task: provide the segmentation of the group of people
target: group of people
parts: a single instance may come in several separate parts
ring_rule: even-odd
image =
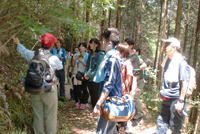
[[[46,93],[39,95],[35,95],[31,94],[31,101],[34,112],[34,121],[33,125],[35,134],[41,134],[45,133],[44,126],[44,119],[46,124],[46,134],[54,134],[58,131],[56,130],[57,118],[57,106],[58,100],[65,101],[65,87],[64,89],[65,78],[70,76],[73,84],[73,88],[74,100],[76,101],[75,108],[78,109],[84,109],[86,103],[88,103],[88,97],[91,96],[92,111],[90,111],[94,116],[98,116],[97,134],[117,134],[117,124],[120,124],[121,128],[121,133],[125,133],[126,126],[126,122],[112,122],[104,119],[101,115],[101,107],[107,97],[118,96],[120,97],[125,94],[129,94],[134,98],[136,113],[132,120],[136,120],[142,118],[144,114],[143,114],[141,106],[140,97],[143,88],[142,71],[146,66],[145,62],[141,59],[139,47],[134,47],[134,41],[132,38],[128,38],[122,43],[120,43],[120,34],[118,30],[114,28],[107,28],[101,35],[102,42],[95,38],[92,38],[89,43],[88,48],[86,43],[82,42],[74,49],[73,56],[70,54],[69,50],[61,48],[61,44],[60,40],[55,38],[52,34],[47,33],[42,36],[41,41],[41,47],[46,50],[47,53],[51,53],[55,56],[50,57],[49,60],[51,68],[55,71],[60,84],[60,94],[58,99],[57,91],[57,86],[53,85],[51,92]],[[186,101],[186,86],[188,79],[187,75],[184,73],[187,68],[187,63],[183,60],[180,66],[180,71],[175,71],[173,69],[175,62],[174,57],[179,57],[178,48],[180,48],[180,43],[177,39],[173,38],[172,39],[164,40],[165,44],[165,54],[169,57],[164,66],[164,76],[160,93],[163,100],[161,114],[158,118],[157,122],[158,128],[157,132],[155,134],[165,134],[167,130],[170,126],[173,134],[179,134],[181,130],[183,117],[179,114],[184,108]],[[17,50],[26,60],[30,61],[33,57],[35,52],[27,49],[21,44],[18,38],[12,37],[15,44],[17,44]],[[80,72],[84,74],[84,80],[78,80],[75,75]],[[176,80],[169,83],[169,79],[174,79],[174,71],[177,75]],[[172,86],[168,87],[170,83]],[[179,78],[181,82],[179,84]],[[89,90],[88,93],[87,86]]]

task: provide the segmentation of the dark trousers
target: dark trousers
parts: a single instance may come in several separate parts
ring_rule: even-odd
[[[94,108],[96,104],[97,100],[98,102],[99,97],[98,97],[99,83],[92,82],[88,82],[89,94],[90,92],[91,100],[92,108]]]
[[[88,93],[86,85],[87,85],[87,81],[83,81],[82,84],[83,85],[74,85],[74,93],[76,103],[77,102],[81,102],[79,103],[84,104],[88,102],[88,95],[89,97]]]
[[[59,80],[60,86],[60,96],[66,97],[65,96],[65,89],[64,85],[65,81],[65,71],[63,70],[57,70],[56,72],[56,76]]]
[[[173,134],[181,134],[182,122],[184,117],[182,116],[176,111],[175,106],[175,105],[179,99],[178,98],[176,99],[171,99],[167,101],[164,101],[162,102],[161,113],[158,117],[157,120],[157,132],[156,130],[155,134],[165,134],[167,131],[169,127],[171,127],[172,133]]]

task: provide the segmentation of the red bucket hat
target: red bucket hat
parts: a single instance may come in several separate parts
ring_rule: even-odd
[[[46,47],[51,47],[55,42],[56,44],[57,40],[51,33],[45,33],[41,38],[41,43],[40,41],[41,45],[42,45]]]

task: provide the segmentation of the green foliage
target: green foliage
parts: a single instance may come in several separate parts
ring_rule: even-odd
[[[159,80],[157,78],[156,76],[156,73],[159,71],[155,69],[155,70],[150,66],[149,66],[145,68],[145,71],[150,79],[152,79],[154,83]],[[153,90],[156,91],[156,87],[153,87]],[[152,86],[152,83],[148,83],[151,84]]]
[[[28,126],[29,129],[32,128],[33,116],[33,111],[31,107],[30,102],[26,96],[25,98],[25,92],[23,97],[22,95],[22,99],[17,98],[13,96],[14,97],[13,99],[9,99],[8,103],[9,103],[12,115],[11,113],[11,119],[12,123],[14,123],[16,128],[18,128],[22,129],[26,126]]]
[[[194,95],[194,100],[189,100],[191,99],[188,100],[189,104],[190,104],[194,107],[197,107],[200,111],[200,93],[196,93],[198,94],[195,96]]]
[[[156,118],[158,115],[160,111],[161,107],[161,99],[159,98],[157,98],[158,92],[156,84],[153,83],[156,83],[158,81],[156,77],[156,74],[157,70],[153,70],[150,66],[146,68],[145,69],[145,70],[148,76],[147,80],[144,86],[144,91],[141,96],[142,99],[145,104],[146,104],[147,108],[151,110],[151,114]]]
[[[65,130],[62,131],[57,134],[67,134],[72,132],[67,128],[69,127],[65,127]]]
[[[58,101],[58,106],[63,106],[64,105],[62,101]]]

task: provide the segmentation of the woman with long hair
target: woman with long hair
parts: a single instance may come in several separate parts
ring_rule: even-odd
[[[88,85],[89,90],[91,98],[92,109],[94,108],[98,99],[98,95],[99,83],[94,82],[94,77],[102,60],[103,60],[103,52],[100,51],[100,43],[98,39],[94,38],[92,38],[89,43],[90,43],[89,45],[89,49],[90,51],[88,59],[85,70],[85,79],[89,80]]]

